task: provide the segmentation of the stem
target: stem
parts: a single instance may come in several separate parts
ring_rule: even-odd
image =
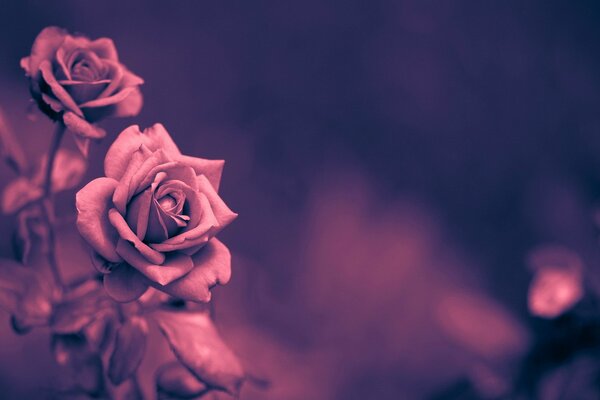
[[[43,190],[43,200],[41,208],[43,217],[47,225],[48,233],[48,243],[47,256],[49,265],[54,279],[57,285],[61,290],[65,291],[65,285],[60,274],[55,250],[56,246],[56,238],[52,221],[51,213],[52,209],[52,172],[56,156],[63,136],[65,131],[65,126],[62,122],[58,122],[53,136],[49,151],[44,173]]]
[[[65,125],[61,122],[57,122],[56,128],[54,133],[48,154],[48,159],[46,165],[44,180],[43,193],[44,198],[48,199],[51,197],[52,179],[52,172],[55,159],[63,136],[65,131]]]

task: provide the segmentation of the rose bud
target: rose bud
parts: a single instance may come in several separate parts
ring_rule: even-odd
[[[224,162],[220,160],[209,160],[182,155],[169,134],[160,123],[141,132],[137,124],[122,131],[106,153],[104,164],[105,177],[94,179],[76,194],[77,224],[80,233],[94,251],[94,263],[104,275],[104,287],[115,300],[125,302],[137,299],[145,292],[149,285],[174,297],[197,302],[207,302],[211,299],[210,288],[215,285],[227,283],[230,277],[230,252],[214,236],[238,216],[226,206],[217,193]]]
[[[91,124],[107,117],[116,117],[135,116],[140,112],[143,101],[139,86],[143,83],[142,79],[127,69],[119,60],[113,41],[107,38],[92,40],[80,35],[70,35],[63,29],[56,27],[47,27],[40,32],[33,44],[31,54],[21,60],[21,66],[30,80],[30,91],[39,108],[52,119],[61,121],[72,131],[88,139],[104,137],[105,131]]]
[[[550,267],[538,269],[530,285],[528,296],[528,306],[531,313],[536,316],[548,319],[556,318],[569,310],[581,300],[584,294],[582,279],[581,275],[578,270]]]
[[[529,287],[528,296],[528,307],[531,314],[540,318],[551,319],[558,317],[572,309],[584,297],[583,274],[583,262],[577,254],[567,248],[560,246],[545,245],[533,250],[528,257],[528,265],[534,275]]]

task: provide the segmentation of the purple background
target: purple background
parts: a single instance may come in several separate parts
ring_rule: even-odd
[[[45,121],[24,121],[28,101],[27,84],[19,63],[43,26],[58,25],[93,38],[107,36],[115,40],[122,62],[145,79],[145,105],[139,117],[103,123],[110,138],[92,148],[90,178],[100,175],[99,165],[110,141],[127,125],[163,122],[185,154],[227,160],[220,194],[241,217],[220,235],[234,255],[232,283],[216,290],[220,327],[251,371],[274,382],[270,391],[245,388],[246,398],[269,399],[422,398],[471,370],[475,351],[455,343],[439,323],[436,311],[449,291],[470,291],[506,309],[521,329],[528,332],[526,298],[529,279],[524,260],[531,247],[547,242],[562,243],[577,251],[593,267],[600,259],[592,217],[600,191],[600,51],[600,8],[593,1],[483,2],[377,1],[270,1],[222,2],[190,1],[156,2],[23,1],[0,4],[0,105],[10,112],[11,121],[33,157],[43,153],[51,126]],[[41,383],[49,362],[31,366],[35,354],[48,354],[43,336],[12,337],[4,323],[5,343],[0,346],[0,385],[18,398],[30,373]],[[4,183],[10,175],[8,168],[0,167]]]

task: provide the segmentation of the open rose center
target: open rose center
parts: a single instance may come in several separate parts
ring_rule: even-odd
[[[105,70],[101,61],[96,54],[89,50],[85,49],[77,49],[71,54],[68,67],[70,71],[72,80],[84,82],[94,82],[103,79]]]
[[[88,101],[98,98],[110,83],[109,74],[109,69],[96,54],[88,49],[76,48],[60,60],[55,68],[55,75],[59,78],[59,82],[71,96],[77,104],[82,104]]]
[[[187,227],[190,217],[187,215],[188,209],[185,192],[177,188],[182,183],[175,180],[168,180],[153,185],[134,197],[128,208],[127,215],[127,221],[130,227],[143,242],[148,243],[160,243],[178,234]]]

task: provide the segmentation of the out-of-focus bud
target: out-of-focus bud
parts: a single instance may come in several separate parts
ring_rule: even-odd
[[[580,301],[584,294],[582,278],[582,263],[579,257],[573,252],[565,248],[552,246],[536,249],[529,257],[529,267],[534,271],[534,276],[529,288],[528,299],[528,306],[531,313],[536,316],[549,319],[556,318],[569,310]]]
[[[556,268],[546,268],[538,271],[534,277],[529,289],[528,302],[529,309],[532,314],[544,318],[555,318],[561,315],[573,307],[583,296],[584,291],[582,285],[581,274],[572,270],[564,270]]]

